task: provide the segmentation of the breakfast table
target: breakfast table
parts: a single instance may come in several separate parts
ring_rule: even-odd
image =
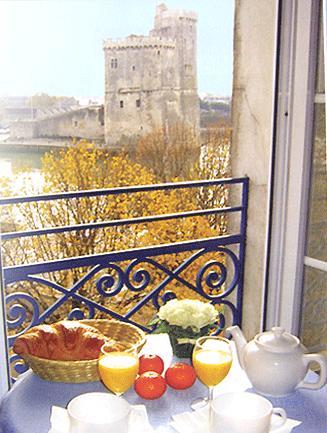
[[[78,395],[89,392],[109,392],[101,382],[73,383],[47,382],[39,377],[29,370],[22,374],[7,394],[0,400],[0,433],[48,433],[61,432],[52,428],[50,421],[51,411],[54,406],[65,408],[70,400]],[[175,390],[168,387],[166,392],[161,398],[154,400],[142,400],[132,388],[124,394],[124,398],[132,405],[145,405],[149,424],[155,433],[177,433],[171,424],[172,416],[185,412],[192,412],[190,405],[195,398],[207,396],[207,388],[197,379],[193,386],[185,390]],[[288,418],[302,422],[291,430],[295,433],[327,433],[327,386],[322,389],[315,391],[304,389],[298,389],[289,396],[277,398],[268,398],[275,407],[285,408]],[[215,389],[215,395],[231,391],[244,391],[255,392],[238,362],[235,354],[233,363],[230,373]],[[163,357],[166,369],[172,362],[187,360],[178,360],[173,356],[168,336],[164,334],[148,335],[146,344],[143,349],[143,353],[155,353]],[[307,379],[315,380],[315,373],[309,371]],[[196,433],[204,433],[202,430]]]

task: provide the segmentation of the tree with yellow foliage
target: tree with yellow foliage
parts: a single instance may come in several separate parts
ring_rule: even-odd
[[[132,248],[176,242],[212,236],[219,234],[219,229],[213,230],[206,217],[193,217],[170,220],[89,230],[72,231],[6,241],[3,245],[3,260],[5,266],[98,254]],[[6,209],[3,222],[12,230],[27,230],[43,228],[75,225],[86,223],[189,211],[197,209],[198,203],[194,190],[177,190],[167,191],[153,191],[130,194],[90,197],[20,204],[12,209]],[[41,193],[75,191],[157,183],[157,179],[151,170],[131,160],[125,155],[113,155],[82,140],[69,148],[56,153],[46,154],[42,161],[43,187]],[[77,292],[102,304],[121,312],[128,309],[145,294],[123,291],[118,297],[102,299],[95,288],[96,279],[91,279]],[[54,302],[59,295],[52,289],[39,284],[29,283],[22,287],[14,285],[6,289],[10,291],[25,290],[36,298],[41,308],[45,309]],[[55,282],[67,288],[81,279],[86,273],[85,267],[71,270],[56,272],[48,276]],[[162,256],[157,260],[168,269],[174,270],[189,254],[184,253]],[[162,271],[149,265],[152,279],[147,292],[167,276]],[[197,269],[208,257],[186,269],[182,277],[194,282]],[[57,320],[65,316],[73,307],[81,307],[79,302],[73,300],[71,305],[65,305],[52,317]],[[175,282],[175,287],[186,295],[185,288]],[[11,195],[9,182],[6,188],[6,195]]]
[[[194,128],[182,123],[176,123],[173,125],[156,129],[140,138],[136,145],[135,157],[137,162],[150,168],[155,174],[159,181],[166,182],[176,178],[183,180],[188,180],[194,177],[193,167],[198,162],[200,153],[199,138],[197,133]]]
[[[226,124],[219,123],[203,131],[201,137],[201,152],[199,160],[196,164],[194,170],[198,179],[213,179],[230,177],[231,173],[230,166],[230,148],[232,132],[232,128]],[[197,196],[200,208],[214,208],[226,206],[228,201],[228,187],[224,185],[220,185],[200,190]],[[226,215],[216,215],[209,216],[210,225],[215,229],[220,229],[221,234],[226,233],[227,227]]]

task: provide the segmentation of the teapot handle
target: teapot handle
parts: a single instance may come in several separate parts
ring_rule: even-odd
[[[307,366],[312,362],[317,362],[320,366],[320,374],[319,379],[317,382],[311,383],[304,380],[299,383],[297,387],[298,388],[319,389],[323,387],[327,382],[327,359],[324,355],[316,354],[307,354],[303,355],[306,366]]]

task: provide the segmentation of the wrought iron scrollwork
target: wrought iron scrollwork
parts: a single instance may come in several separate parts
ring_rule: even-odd
[[[135,267],[141,263],[148,263],[154,265],[155,267],[159,267],[159,264],[155,261],[151,259],[135,259],[127,266],[126,271],[126,285],[128,289],[135,292],[139,292],[145,290],[148,286],[151,280],[150,272],[143,268],[135,269]]]
[[[9,360],[11,368],[15,373],[15,374],[19,375],[27,371],[28,370],[28,366],[22,358],[18,355],[12,355]]]
[[[95,266],[69,288],[64,287],[54,282],[37,275],[29,275],[27,280],[47,286],[59,293],[59,297],[47,310],[40,314],[39,305],[33,297],[25,293],[17,293],[7,296],[8,312],[8,323],[11,329],[18,328],[25,328],[21,333],[45,320],[70,298],[75,299],[78,303],[68,314],[68,319],[80,320],[94,318],[97,310],[107,314],[112,317],[135,324],[132,317],[150,301],[157,310],[164,302],[177,297],[173,290],[166,290],[170,284],[174,281],[198,294],[211,303],[222,306],[218,311],[216,334],[221,333],[226,324],[226,316],[230,311],[232,323],[237,323],[238,310],[227,298],[239,282],[239,270],[240,264],[238,258],[228,247],[217,247],[214,251],[203,248],[194,252],[186,258],[174,269],[169,268],[153,258],[149,257],[136,258],[132,259],[125,269],[117,263],[102,263]],[[85,284],[89,282],[100,273],[95,282],[95,289],[102,298],[114,297],[124,290],[145,294],[126,312],[121,314],[112,310],[98,301],[78,292]],[[208,253],[211,259],[203,264],[195,276],[195,281],[188,281],[183,273],[190,266],[200,259],[202,260]],[[26,370],[25,362],[18,357],[11,357],[17,375]],[[17,334],[9,337],[9,344],[12,345],[16,337],[21,334]],[[151,332],[151,328],[140,325],[145,330]],[[220,258],[212,259],[213,254],[219,254]],[[227,257],[232,266],[226,266]],[[227,277],[228,273],[230,282],[227,286]],[[155,280],[161,274],[160,281]],[[24,325],[29,319],[29,325]],[[155,271],[161,271],[155,275]],[[213,289],[217,293],[212,293]]]
[[[218,261],[214,260],[210,260],[199,270],[196,281],[198,290],[204,292],[204,289],[202,285],[203,279],[204,277],[205,282],[209,289],[216,290],[218,289],[225,283],[227,274],[227,270],[224,264]],[[218,267],[219,271],[215,270],[214,267]],[[210,272],[205,275],[209,268]]]
[[[161,297],[161,299],[163,303],[164,304],[171,300],[176,299],[177,297],[175,293],[171,291],[168,291],[164,293]]]
[[[113,297],[121,292],[123,288],[127,289],[133,292],[144,292],[144,296],[124,315],[125,319],[131,321],[131,317],[144,306],[147,302],[151,301],[157,310],[163,302],[167,302],[168,298],[176,297],[175,293],[170,290],[168,295],[163,294],[166,287],[174,280],[178,283],[199,294],[206,299],[213,302],[223,302],[228,305],[224,300],[235,287],[239,278],[239,262],[237,257],[230,249],[218,246],[215,252],[230,258],[233,265],[231,282],[229,287],[224,287],[227,279],[227,267],[225,262],[215,259],[208,260],[197,272],[195,282],[189,281],[181,275],[194,262],[209,253],[212,257],[213,251],[208,251],[204,249],[197,251],[187,258],[174,269],[170,269],[152,258],[146,257],[134,259],[127,265],[126,269],[115,263],[107,263],[95,266],[70,288],[65,288],[42,277],[34,276],[29,276],[29,280],[47,285],[63,295],[40,317],[39,305],[33,297],[25,293],[16,293],[7,297],[7,302],[12,304],[8,310],[8,324],[12,329],[22,327],[27,318],[31,315],[29,327],[24,326],[25,330],[49,316],[67,300],[71,297],[82,303],[70,311],[67,318],[79,320],[94,317],[96,308],[111,315],[111,311],[94,300],[88,298],[84,295],[79,294],[78,290],[100,272],[105,269],[113,272],[101,275],[95,282],[96,291],[103,297]],[[153,272],[160,270],[163,276],[156,286],[147,291],[150,286],[150,282],[155,280],[151,275],[150,270],[145,268],[145,265],[149,265],[153,268]],[[208,288],[218,290],[217,294],[208,293]],[[20,299],[25,302],[12,303]],[[117,317],[124,317],[116,313]],[[29,303],[29,308],[24,304]]]
[[[88,315],[86,317],[85,311],[81,308],[74,308],[68,315],[68,319],[71,320],[75,320],[92,319],[94,318],[95,310],[94,306],[93,305],[85,304],[84,302],[84,304],[88,311]]]
[[[110,263],[107,267],[109,267],[115,271],[115,275],[107,274],[103,275],[97,280],[96,285],[97,290],[99,294],[105,297],[112,297],[116,295],[121,291],[124,286],[124,281],[125,279],[123,270],[117,264]]]
[[[213,304],[217,304],[220,306],[224,306],[224,307],[223,311],[219,311],[217,320],[216,324],[217,326],[214,335],[218,335],[222,332],[226,325],[226,319],[227,311],[229,310],[231,314],[231,323],[235,323],[237,315],[237,310],[234,304],[228,300],[226,299],[222,299],[218,302]],[[225,309],[226,306],[228,310]]]
[[[6,297],[7,311],[7,323],[9,329],[15,329],[19,328],[24,327],[24,330],[28,329],[33,326],[39,323],[40,312],[38,303],[36,301],[31,295],[21,292],[18,292],[11,294]],[[28,323],[26,326],[26,321]]]
[[[210,260],[203,266],[201,268],[198,272],[196,280],[197,287],[197,291],[201,294],[205,295],[205,291],[203,283],[203,279],[209,289],[214,289],[216,290],[223,287],[223,285],[226,281],[227,277],[227,268],[225,264],[221,262],[214,260]],[[237,257],[234,252],[227,248],[223,247],[218,247],[217,252],[223,253],[227,256],[229,256],[233,265],[233,270],[231,271],[232,279],[229,287],[224,288],[224,291],[215,296],[213,294],[210,298],[220,298],[225,297],[233,291],[239,280],[239,261]],[[213,269],[209,273],[207,272],[209,269]],[[218,266],[219,272],[215,270]]]

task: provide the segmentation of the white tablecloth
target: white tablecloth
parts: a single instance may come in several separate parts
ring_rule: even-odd
[[[50,415],[52,406],[66,407],[67,403],[74,397],[82,393],[96,391],[107,392],[106,388],[99,382],[80,384],[67,384],[44,381],[30,371],[22,376],[0,402],[0,433],[48,433],[50,426]],[[318,391],[304,390],[298,390],[288,397],[270,399],[274,407],[283,407],[290,418],[299,420],[303,423],[294,429],[293,433],[327,433],[327,386]],[[203,397],[207,395],[206,387],[197,380],[195,384],[187,390],[179,391],[168,388],[167,392],[159,399],[151,401],[142,400],[131,388],[124,396],[132,405],[146,404],[150,424],[155,428],[160,428],[160,433],[171,433],[175,431],[168,425],[172,415],[190,410],[190,404],[196,397]],[[228,391],[252,389],[249,381],[237,362],[234,362],[229,375],[215,388],[215,395]],[[167,367],[173,359],[168,337],[164,335],[150,335],[143,352],[157,353],[163,357]]]

